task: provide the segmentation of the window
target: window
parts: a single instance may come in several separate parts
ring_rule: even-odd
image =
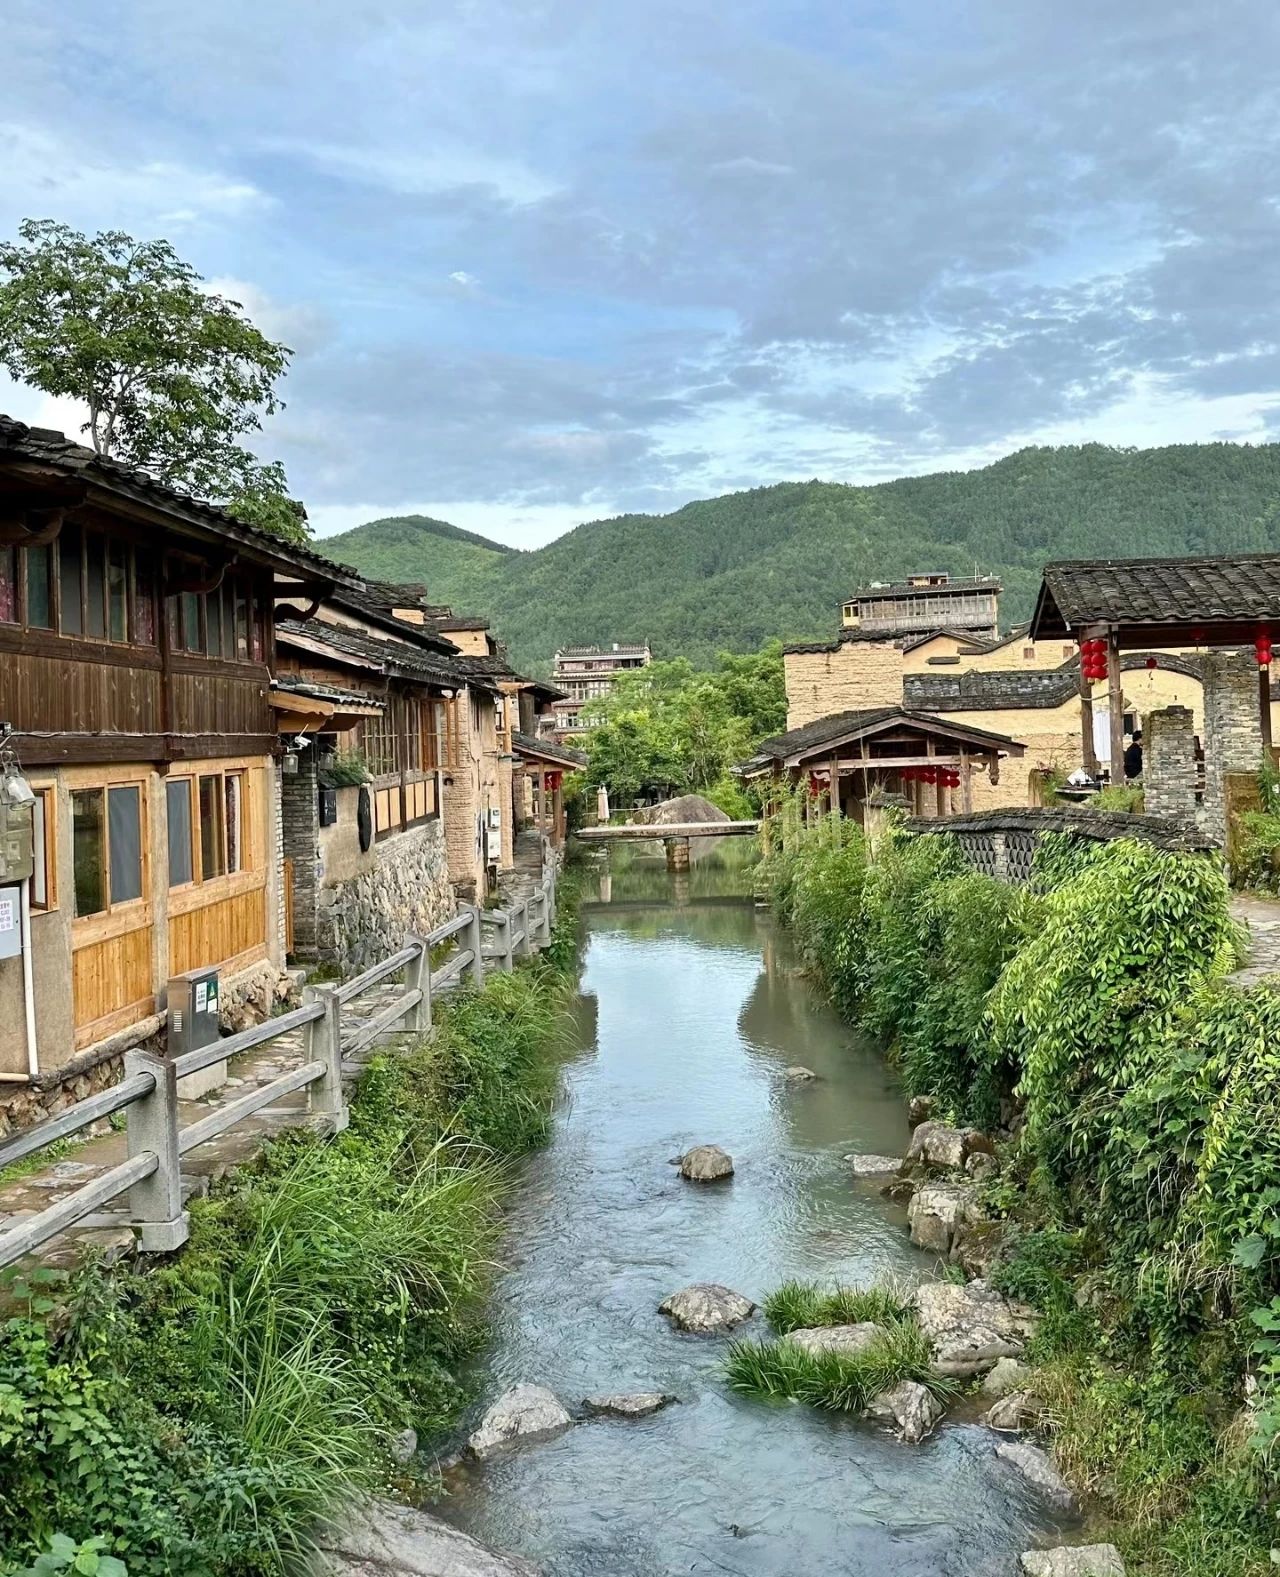
[[[83,631],[81,537],[78,527],[64,525],[58,539],[59,555],[61,630],[64,634],[80,635]]]
[[[202,648],[201,621],[201,610],[202,598],[198,593],[187,592],[180,595],[181,623],[180,645],[182,649],[189,652],[199,652]]]
[[[54,843],[54,788],[36,788],[33,809],[34,868],[30,891],[30,902],[33,910],[46,911],[56,907]]]
[[[154,646],[156,637],[155,620],[156,575],[154,559],[144,549],[136,548],[133,555],[133,639],[136,644]]]
[[[171,779],[166,786],[169,880],[170,888],[208,880],[245,869],[249,864],[244,771],[203,773],[196,778]]]
[[[125,544],[113,542],[109,545],[107,563],[108,628],[110,639],[116,642],[128,641],[129,629],[128,609],[129,595],[129,550]]]
[[[0,546],[0,623],[17,623],[17,559],[16,550],[11,547]]]
[[[169,887],[178,887],[191,883],[194,877],[193,862],[191,791],[191,779],[170,780],[166,786]]]
[[[141,898],[143,877],[142,846],[141,789],[138,784],[109,787],[108,794],[109,901],[114,905]]]
[[[105,582],[105,543],[103,538],[95,533],[85,533],[85,633],[92,638],[104,639],[106,635]]]
[[[1023,647],[1023,658],[1027,661],[1032,661],[1035,657],[1035,650],[1034,645],[1028,645]]]
[[[102,912],[107,906],[104,860],[105,849],[104,806],[104,789],[96,788],[72,792],[74,913],[79,917]]]
[[[26,570],[26,622],[29,627],[48,630],[54,628],[54,613],[52,593],[52,547],[29,547],[25,550]]]
[[[380,715],[365,720],[362,730],[362,741],[369,772],[374,777],[388,775],[396,770],[395,743],[392,720],[385,709]]]
[[[224,802],[222,796],[222,781],[220,775],[202,775],[198,781],[199,824],[202,878],[206,880],[226,872],[226,848]]]

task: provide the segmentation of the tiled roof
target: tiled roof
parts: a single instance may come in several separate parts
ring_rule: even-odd
[[[788,643],[784,647],[784,655],[834,653],[846,645],[866,642],[901,647],[908,637],[891,631],[869,632],[854,628],[843,629],[830,641]]]
[[[903,675],[904,699],[906,704],[949,713],[964,710],[985,710],[1052,709],[1079,695],[1079,659],[1073,656],[1055,669],[957,670]],[[1158,667],[1201,680],[1203,669],[1198,657],[1160,652],[1130,652],[1121,657],[1122,673],[1144,672],[1151,657]]]
[[[166,510],[185,521],[249,543],[279,559],[293,561],[300,570],[309,569],[330,579],[353,585],[358,579],[358,571],[327,559],[310,548],[291,545],[271,533],[248,524],[224,508],[163,483],[145,471],[104,456],[54,430],[32,427],[0,414],[0,458],[15,457],[55,468],[116,494]]]
[[[283,691],[326,701],[384,709],[385,705],[384,698],[367,693],[331,684],[303,678],[297,675],[286,674],[279,676],[272,681],[275,688]]]
[[[335,605],[356,613],[390,631],[401,632],[405,640],[428,647],[439,655],[452,658],[458,650],[446,637],[439,635],[433,623],[416,624],[396,617],[392,610],[392,604],[385,600],[380,589],[371,584],[352,588],[344,588],[334,593],[329,599]],[[397,602],[395,606],[407,606],[402,602]]]
[[[1066,833],[1098,841],[1132,838],[1171,850],[1206,851],[1219,847],[1213,838],[1193,828],[1161,817],[1120,812],[1110,813],[1087,807],[1064,806],[1048,808],[1014,807],[955,815],[942,820],[915,818],[905,823],[910,831],[923,834],[944,833],[957,836],[1017,831]]]
[[[409,641],[375,635],[352,627],[315,620],[301,621],[285,618],[276,621],[277,638],[287,643],[291,634],[306,642],[319,642],[338,652],[380,664],[387,672],[457,689],[465,682],[465,677],[459,670],[458,659],[445,658]]]
[[[971,577],[966,579],[949,579],[944,583],[932,585],[914,585],[905,580],[879,585],[864,585],[856,588],[849,600],[877,599],[886,597],[940,595],[985,590],[999,591],[1003,589],[999,577]]]
[[[1032,629],[1033,639],[1095,624],[1179,625],[1280,621],[1280,552],[1228,556],[1064,561],[1046,564]]]
[[[811,753],[828,746],[870,736],[900,722],[928,735],[983,744],[1021,754],[1024,746],[1013,738],[987,730],[972,728],[929,713],[908,707],[883,707],[832,714],[765,740],[758,745],[753,756],[738,769],[746,771]]]
[[[586,767],[587,759],[585,754],[548,738],[532,736],[513,730],[512,738],[516,751],[539,755],[552,760],[560,761],[573,768]]]

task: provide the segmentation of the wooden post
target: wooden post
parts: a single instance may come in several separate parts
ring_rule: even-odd
[[[1271,686],[1271,667],[1259,667],[1259,693],[1261,733],[1264,752],[1270,751],[1273,743],[1270,690]]]
[[[404,1020],[404,1026],[407,1031],[418,1033],[431,1030],[432,1024],[430,950],[425,940],[421,937],[411,934],[406,939],[406,945],[417,946],[418,952],[405,968],[405,983],[407,991],[418,990],[421,994],[418,1004],[407,1013]]]
[[[1111,751],[1110,782],[1114,785],[1123,785],[1125,779],[1123,758],[1124,754],[1124,704],[1118,638],[1114,629],[1107,633],[1107,669],[1109,692],[1110,745]]]
[[[840,782],[839,759],[838,751],[834,751],[830,763],[829,807],[833,825],[836,830],[841,814],[839,783]]]
[[[1085,770],[1092,778],[1097,779],[1099,769],[1094,740],[1093,711],[1093,694],[1092,681],[1085,677],[1082,658],[1079,682],[1079,691],[1081,711],[1082,749],[1082,763]]]
[[[973,808],[971,772],[972,768],[967,749],[961,746],[961,796],[962,811],[966,814],[971,813]]]
[[[558,779],[552,795],[553,819],[552,843],[554,847],[559,848],[563,842],[563,792],[560,779]]]

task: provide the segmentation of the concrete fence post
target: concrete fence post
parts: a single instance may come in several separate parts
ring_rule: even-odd
[[[156,1081],[151,1093],[127,1107],[127,1145],[129,1158],[152,1152],[157,1158],[156,1170],[129,1190],[130,1223],[138,1232],[140,1249],[145,1252],[170,1253],[186,1242],[189,1235],[189,1217],[182,1204],[180,1157],[178,1145],[178,1108],[176,1067],[172,1061],[138,1049],[125,1054],[124,1069],[126,1078],[138,1073],[150,1073]]]
[[[404,1026],[409,1032],[421,1033],[432,1029],[432,1018],[430,950],[424,938],[411,934],[406,937],[405,945],[418,948],[415,957],[408,962],[405,973],[406,992],[417,991],[421,993],[419,1002],[405,1015]]]
[[[498,912],[500,916],[501,940],[502,953],[499,963],[502,970],[509,973],[514,967],[513,934],[514,930],[512,910]]]
[[[484,962],[482,952],[482,932],[481,911],[478,906],[472,906],[467,934],[468,940],[467,944],[473,955],[470,970],[471,978],[476,989],[482,988],[485,976]]]
[[[330,1133],[342,1132],[349,1124],[349,1112],[344,1102],[342,1086],[341,1004],[335,987],[322,985],[305,988],[303,1001],[318,1002],[324,1010],[322,1016],[304,1027],[304,1061],[323,1061],[326,1071],[309,1089],[309,1102],[312,1113],[326,1118]]]
[[[522,938],[517,945],[516,950],[519,957],[527,959],[531,954],[529,901],[525,900],[512,911],[512,923],[513,931],[518,930]]]

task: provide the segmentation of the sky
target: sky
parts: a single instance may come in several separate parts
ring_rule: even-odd
[[[520,547],[536,546],[587,518],[672,510],[690,499],[793,478],[863,481],[984,464],[1026,443],[1144,444],[1280,436],[1280,101],[1280,7],[1270,0],[655,0],[181,0],[7,0],[5,93],[0,101],[0,235],[30,216],[169,239],[201,273],[295,351],[283,397],[257,447],[283,461],[321,536],[384,514],[427,512]],[[72,429],[78,413],[0,378],[0,408],[22,419]]]

